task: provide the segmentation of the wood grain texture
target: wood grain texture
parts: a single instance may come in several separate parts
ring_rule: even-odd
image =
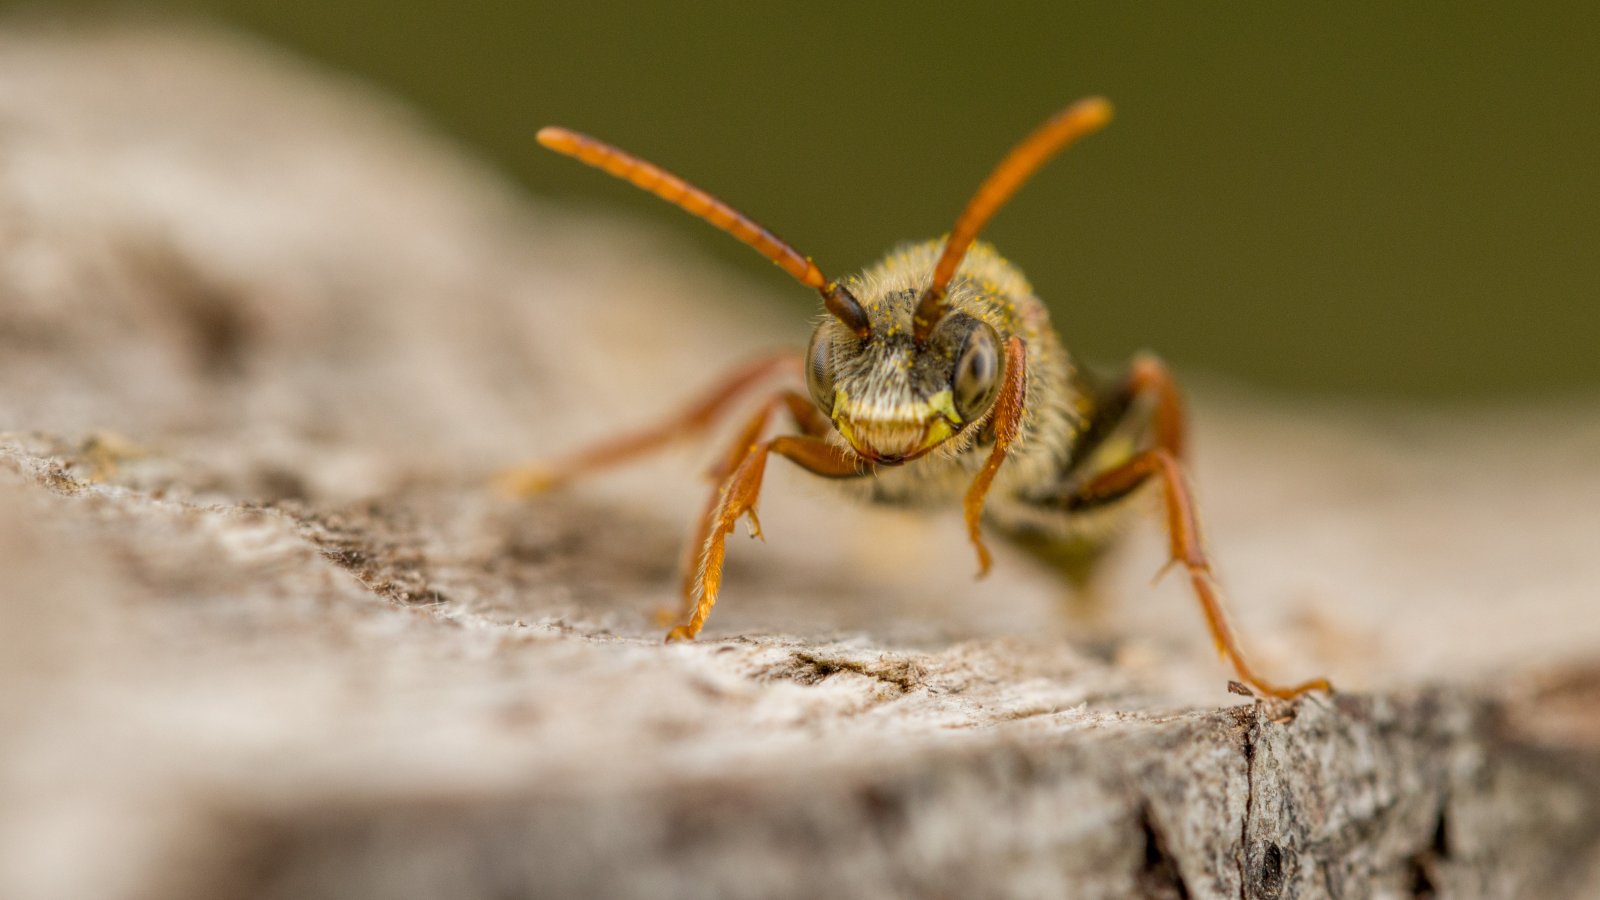
[[[718,365],[805,335],[776,292],[707,267],[669,237],[523,200],[382,100],[217,33],[150,26],[53,29],[0,27],[0,573],[0,896],[11,897],[1588,897],[1600,892],[1600,578],[1591,512],[1600,505],[1600,419],[1583,406],[1445,413],[1290,406],[1223,391],[1203,392],[1196,413],[1197,484],[1243,639],[1277,677],[1328,673],[1348,693],[1286,705],[1233,697],[1180,584],[1147,585],[1164,549],[1154,527],[1133,532],[1094,602],[1076,601],[1020,554],[997,547],[995,576],[974,585],[958,509],[930,520],[851,506],[775,465],[761,512],[768,543],[734,541],[720,614],[699,642],[664,647],[650,613],[674,598],[681,539],[702,499],[701,455],[683,454],[528,504],[483,489],[497,467],[565,448],[694,393]]]

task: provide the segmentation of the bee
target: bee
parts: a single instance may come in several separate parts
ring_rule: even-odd
[[[1183,466],[1187,443],[1184,405],[1172,374],[1155,356],[1137,356],[1119,378],[1099,378],[1075,361],[1052,328],[1046,308],[1020,270],[976,238],[993,215],[1056,153],[1107,124],[1113,111],[1104,98],[1089,97],[1060,110],[1013,148],[978,188],[946,237],[901,247],[864,272],[836,280],[769,230],[698,187],[649,162],[582,133],[551,126],[537,132],[541,145],[629,182],[740,239],[821,297],[824,310],[803,356],[791,352],[760,357],[730,372],[693,403],[656,424],[550,461],[510,471],[503,482],[520,494],[535,493],[632,460],[680,439],[704,432],[748,401],[753,410],[710,472],[716,486],[697,518],[684,569],[682,614],[667,640],[693,639],[701,630],[721,593],[727,538],[742,517],[760,537],[756,507],[768,461],[776,455],[815,475],[837,481],[867,501],[922,506],[960,503],[981,576],[992,566],[982,530],[985,521],[1032,553],[1055,562],[1068,576],[1088,570],[1110,532],[1105,520],[1125,513],[1135,495],[1156,488],[1163,499],[1171,567],[1184,569],[1217,650],[1241,681],[1260,693],[1285,698],[1332,687],[1322,677],[1287,686],[1267,681],[1253,670],[1228,623]],[[787,416],[793,432],[768,436],[776,416]]]

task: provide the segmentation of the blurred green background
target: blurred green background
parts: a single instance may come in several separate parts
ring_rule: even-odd
[[[402,97],[535,193],[653,218],[746,270],[779,284],[785,277],[735,242],[639,193],[535,147],[533,131],[550,122],[592,132],[701,182],[837,272],[862,266],[899,241],[941,234],[999,154],[1051,111],[1076,97],[1101,92],[1117,103],[1118,120],[1048,168],[997,219],[986,235],[1031,276],[1071,347],[1107,363],[1147,346],[1179,365],[1291,392],[1465,401],[1592,395],[1600,380],[1595,344],[1600,332],[1600,7],[1593,4],[1384,6],[1053,4],[980,5],[708,2],[671,5],[393,0],[189,0],[152,4],[230,22]],[[798,286],[793,291],[797,332],[817,301]]]

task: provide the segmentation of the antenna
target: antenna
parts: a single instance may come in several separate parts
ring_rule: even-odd
[[[913,319],[913,336],[919,346],[925,343],[933,329],[948,311],[946,291],[964,256],[985,225],[1028,179],[1056,154],[1080,138],[1098,130],[1108,123],[1112,115],[1111,103],[1102,97],[1089,97],[1076,102],[1057,113],[1018,144],[1006,155],[980,186],[958,218],[946,240],[943,251],[935,267],[931,284],[922,296]]]
[[[864,338],[870,333],[869,320],[858,302],[847,290],[826,278],[810,258],[801,254],[773,233],[711,194],[659,166],[585,134],[554,126],[540,129],[536,138],[543,146],[631,183],[726,232],[763,255],[804,285],[819,291],[828,310],[860,337]]]

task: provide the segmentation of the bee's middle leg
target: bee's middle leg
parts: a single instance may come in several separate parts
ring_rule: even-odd
[[[1165,506],[1165,527],[1169,542],[1169,566],[1183,567],[1217,650],[1233,667],[1239,679],[1261,693],[1288,699],[1313,690],[1331,690],[1328,680],[1320,678],[1289,686],[1276,685],[1255,673],[1227,619],[1210,559],[1204,548],[1194,498],[1180,463],[1187,449],[1188,439],[1182,400],[1174,379],[1160,361],[1152,356],[1137,357],[1123,381],[1110,393],[1105,406],[1110,431],[1127,416],[1149,417],[1154,446],[1084,472],[1074,484],[1046,500],[1049,505],[1076,516],[1105,514],[1152,481],[1160,487]]]
[[[1166,530],[1169,540],[1169,566],[1180,566],[1185,570],[1217,650],[1232,665],[1239,680],[1262,694],[1289,699],[1311,691],[1331,691],[1331,686],[1325,678],[1317,678],[1295,685],[1278,685],[1257,674],[1245,655],[1227,619],[1211,562],[1202,544],[1200,527],[1191,491],[1175,456],[1167,448],[1158,447],[1139,454],[1121,465],[1100,474],[1077,492],[1063,500],[1067,509],[1081,511],[1121,499],[1153,479],[1161,486],[1166,512]]]

